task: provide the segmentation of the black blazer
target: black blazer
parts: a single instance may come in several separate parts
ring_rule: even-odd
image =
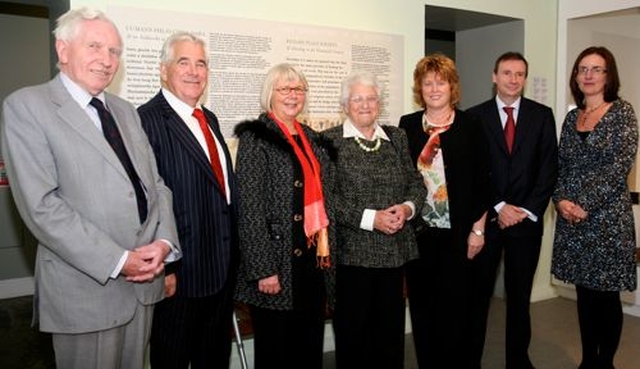
[[[543,229],[543,215],[549,203],[557,178],[557,143],[555,122],[552,110],[546,106],[525,98],[521,99],[517,121],[513,151],[511,155],[508,154],[502,126],[495,98],[467,110],[469,113],[476,116],[481,120],[483,129],[488,141],[491,159],[492,183],[492,200],[489,219],[495,219],[497,215],[493,207],[501,201],[524,208],[534,213],[538,218],[538,222],[533,222],[528,219],[515,226],[507,228],[504,232],[511,232],[511,236],[541,236]]]
[[[449,200],[450,212],[454,242],[462,256],[466,258],[467,246],[467,238],[474,222],[480,219],[490,204],[490,181],[489,160],[486,141],[478,121],[460,110],[456,110],[454,122],[448,130],[440,135]],[[411,157],[415,166],[419,155],[428,139],[427,134],[423,131],[422,118],[425,111],[421,110],[401,117],[399,126],[405,130],[408,138]]]
[[[231,205],[227,204],[205,153],[185,123],[167,102],[162,93],[158,93],[153,99],[138,108],[143,127],[155,153],[159,172],[166,184],[173,191],[173,208],[183,253],[182,263],[177,270],[177,294],[186,297],[201,297],[215,294],[223,287],[228,278],[234,278],[237,255],[237,237],[236,220],[237,188],[230,154],[226,145],[222,145],[227,164],[228,181],[231,194]],[[204,113],[217,140],[224,143],[217,119],[213,113],[203,107]]]

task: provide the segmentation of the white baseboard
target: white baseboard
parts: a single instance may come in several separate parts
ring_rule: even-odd
[[[14,279],[0,280],[0,299],[5,299],[18,297],[30,295],[34,294],[34,277],[26,277],[24,278],[18,278]]]
[[[546,300],[553,298],[558,297],[558,295],[554,287],[550,285],[547,286],[535,288],[532,291],[531,298],[531,302],[536,302]]]

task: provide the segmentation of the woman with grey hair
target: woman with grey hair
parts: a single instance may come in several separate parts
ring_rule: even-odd
[[[260,99],[263,112],[257,120],[240,123],[234,130],[239,140],[236,166],[239,185],[239,228],[241,261],[238,279],[237,299],[249,305],[254,330],[255,368],[322,368],[325,311],[327,298],[327,289],[332,286],[332,269],[329,247],[335,243],[331,209],[325,206],[325,198],[332,190],[332,173],[327,152],[321,145],[315,132],[298,122],[297,117],[306,108],[308,84],[303,74],[290,64],[278,64],[269,71],[264,82]]]
[[[336,305],[334,317],[334,327],[336,338],[336,360],[338,368],[376,367],[393,369],[403,367],[405,310],[403,292],[403,265],[418,256],[414,232],[406,222],[419,212],[426,190],[418,173],[412,164],[404,132],[397,128],[378,124],[377,119],[381,109],[380,98],[381,89],[374,75],[357,71],[351,73],[342,83],[341,103],[347,118],[342,125],[325,131],[324,135],[332,141],[337,152],[335,195],[339,243],[338,247],[336,279]]]

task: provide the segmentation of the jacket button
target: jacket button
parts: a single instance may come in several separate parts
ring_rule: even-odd
[[[294,221],[298,222],[302,220],[303,218],[304,217],[300,214],[295,214],[293,220],[294,218]]]
[[[303,253],[301,249],[297,248],[295,249],[294,249],[293,253],[296,257],[300,257],[302,254]]]
[[[295,180],[294,183],[294,187],[301,188],[303,187],[303,182],[299,180]]]

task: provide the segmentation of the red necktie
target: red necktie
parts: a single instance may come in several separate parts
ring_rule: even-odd
[[[207,145],[211,165],[212,169],[220,187],[222,194],[226,196],[225,193],[225,183],[223,171],[220,162],[219,154],[217,148],[215,141],[209,127],[205,116],[202,110],[198,109],[194,109],[193,115],[198,121],[200,127],[204,135],[205,140]]]
[[[513,113],[514,107],[503,107],[503,110],[507,113],[507,118],[506,123],[504,129],[504,134],[508,152],[511,153],[512,151],[515,135],[515,122],[513,117]]]

